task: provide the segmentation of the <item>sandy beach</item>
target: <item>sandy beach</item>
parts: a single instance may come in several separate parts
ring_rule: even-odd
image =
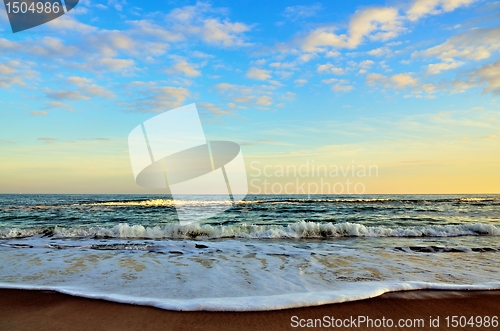
[[[405,324],[425,323],[418,327],[414,325],[405,329],[432,330],[453,328],[447,326],[446,317],[459,316],[466,316],[468,321],[471,316],[491,317],[500,315],[500,291],[417,291],[388,293],[372,299],[313,307],[262,312],[187,312],[169,311],[143,306],[138,306],[76,297],[48,291],[0,290],[0,330],[10,331],[27,330],[31,331],[88,330],[255,330],[295,330],[312,323],[318,324],[321,318],[323,329],[352,329],[369,330],[400,329],[396,324],[402,319]],[[332,322],[332,316],[336,320],[341,319],[348,324],[353,318],[356,324],[351,328],[329,326],[327,321]],[[487,328],[476,325],[460,329],[478,330],[483,329],[497,329],[491,326]],[[385,317],[386,327],[375,327],[375,324],[383,322]],[[367,321],[359,324],[359,316],[365,316]],[[390,318],[394,324],[392,328],[387,328]],[[307,327],[308,330],[322,329],[318,327]],[[374,327],[367,327],[371,318]],[[431,327],[431,316],[435,326]],[[436,317],[439,317],[439,328],[437,324]]]

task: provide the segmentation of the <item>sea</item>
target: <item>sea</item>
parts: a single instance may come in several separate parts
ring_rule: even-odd
[[[0,195],[0,288],[51,290],[76,296],[183,311],[259,311],[291,308],[359,300],[378,296],[387,292],[426,289],[451,290],[500,290],[500,195],[250,195],[240,202],[209,200],[213,204],[231,204],[227,210],[202,222],[183,225],[179,223],[173,199],[167,195]],[[197,203],[198,198],[179,202],[187,205]]]

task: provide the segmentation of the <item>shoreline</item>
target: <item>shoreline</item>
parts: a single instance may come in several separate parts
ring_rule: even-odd
[[[374,298],[327,305],[279,310],[251,312],[238,312],[172,311],[155,308],[73,296],[52,291],[37,290],[0,289],[0,330],[48,330],[55,331],[70,330],[74,331],[81,330],[207,330],[294,330],[301,329],[301,324],[308,330],[317,330],[321,328],[304,326],[322,325],[324,329],[352,329],[343,327],[332,327],[326,324],[341,320],[350,323],[349,319],[357,321],[353,328],[364,330],[382,330],[399,329],[395,325],[391,328],[375,325],[384,318],[387,327],[390,318],[396,325],[400,319],[414,323],[424,323],[418,330],[457,329],[447,325],[446,317],[458,316],[475,317],[477,320],[500,315],[500,290],[473,291],[421,290],[386,293]],[[468,324],[465,330],[477,330],[486,328]],[[439,328],[431,326],[439,316]],[[362,317],[369,318],[363,325],[359,324]],[[371,318],[373,327],[368,325]],[[491,326],[485,329],[498,329]]]

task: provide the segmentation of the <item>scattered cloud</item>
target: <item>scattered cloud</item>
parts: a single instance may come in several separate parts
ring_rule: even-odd
[[[201,75],[200,71],[196,69],[197,67],[196,65],[190,64],[185,60],[184,59],[177,61],[177,62],[174,66],[167,69],[168,72],[172,73],[177,72],[182,73],[186,76],[191,77],[197,77]]]
[[[273,101],[272,97],[276,86],[271,85],[253,86],[245,86],[226,83],[221,83],[214,86],[218,91],[230,99],[231,103],[242,105],[243,107],[248,106],[257,106],[264,107],[272,105]]]
[[[409,87],[415,87],[419,84],[417,79],[416,79],[409,73],[396,74],[388,77],[377,73],[373,73],[366,76],[366,81],[368,85],[373,86],[382,85],[386,87],[390,87],[398,89],[401,89]]]
[[[93,84],[91,79],[76,76],[72,76],[68,78],[67,77],[66,82],[77,87],[77,90],[65,90],[55,91],[50,88],[45,89],[46,95],[49,99],[58,100],[56,101],[67,100],[89,100],[93,97],[112,98],[116,95],[114,93],[96,84]],[[55,107],[59,107],[63,103],[54,103]]]
[[[386,57],[392,55],[392,50],[391,50],[387,47],[383,46],[385,47],[381,47],[368,51],[367,54],[370,55],[378,57],[382,57],[382,56]]]
[[[59,138],[49,137],[41,137],[36,139],[40,141],[51,142],[59,140],[57,139]]]
[[[415,21],[426,15],[434,15],[445,12],[449,12],[454,10],[460,7],[469,5],[476,0],[414,0],[410,8],[406,12],[408,19],[412,21]]]
[[[69,112],[74,112],[74,109],[68,104],[63,103],[58,101],[50,101],[52,102],[47,102],[45,109],[63,108],[67,110]]]
[[[182,87],[162,86],[154,82],[146,82],[136,81],[126,85],[128,89],[134,92],[131,100],[123,102],[121,104],[127,112],[150,112],[157,113],[166,111],[181,106],[190,95],[190,91],[187,89]]]
[[[229,107],[225,110],[224,110],[212,103],[201,102],[196,104],[202,109],[200,110],[208,110],[209,112],[217,117],[230,114],[233,112],[234,107]]]
[[[500,35],[500,26],[494,27],[480,28],[469,30],[466,32],[449,38],[446,42],[423,51],[414,52],[411,57],[416,57],[420,56],[427,57],[435,57],[445,61],[450,61],[456,58],[463,58],[471,60],[483,60],[489,58],[492,54],[500,49],[500,38],[497,37]]]
[[[198,2],[193,6],[186,6],[172,10],[166,17],[166,21],[172,25],[171,30],[177,32],[184,40],[190,37],[196,37],[209,44],[226,47],[245,46],[251,45],[245,41],[244,33],[251,30],[251,26],[238,22],[231,22],[227,19],[221,20],[220,18],[211,16],[223,13],[227,10],[212,7],[209,3],[203,2]]]
[[[444,71],[460,67],[460,66],[464,65],[464,62],[450,60],[444,62],[433,64],[428,65],[427,70],[427,74],[431,74],[433,75],[438,74]]]
[[[96,97],[111,98],[116,97],[114,93],[96,84],[93,84],[91,79],[76,76],[72,76],[67,79],[68,82],[77,86],[86,96],[91,97]]]
[[[298,79],[294,80],[294,83],[298,86],[302,86],[308,83],[309,82],[305,79]]]
[[[94,138],[81,138],[77,140],[86,141],[108,141],[111,139],[107,138],[101,137],[98,137]]]
[[[336,67],[332,64],[328,63],[326,64],[318,65],[317,70],[318,73],[333,73],[337,75],[341,75],[345,74],[345,70],[342,68]]]
[[[283,13],[283,17],[284,16],[288,19],[294,21],[315,16],[319,11],[323,8],[321,4],[317,3],[313,5],[298,5],[286,7]]]
[[[58,100],[89,100],[90,98],[82,93],[77,91],[52,91],[51,89],[47,89],[47,91],[46,95],[49,99]]]
[[[17,60],[11,60],[4,63],[0,63],[0,88],[8,88],[14,85],[22,86],[26,86],[25,80],[32,80],[38,76],[38,72],[32,70],[30,66],[23,63]]]
[[[348,80],[342,79],[331,78],[329,79],[322,80],[323,83],[328,84],[332,84],[332,85],[331,89],[336,92],[348,92],[354,89],[354,88]]]
[[[256,68],[257,67],[253,67],[249,69],[246,74],[246,77],[253,79],[260,80],[266,80],[271,78],[270,71],[262,69]]]
[[[483,91],[487,93],[491,92],[493,95],[500,96],[500,60],[498,60],[492,64],[487,64],[478,69],[477,71],[471,74],[471,78],[475,80],[479,84],[486,85]]]
[[[130,74],[137,70],[135,61],[131,59],[121,59],[105,57],[105,58],[91,58],[87,62],[83,62],[75,65],[74,66],[80,69],[97,73],[108,72],[116,72],[120,73],[124,75]]]
[[[369,7],[356,11],[349,21],[348,33],[342,34],[335,33],[336,27],[324,27],[316,29],[309,33],[306,37],[299,40],[300,46],[304,51],[311,52],[315,52],[320,51],[322,47],[345,48],[355,48],[359,45],[366,39],[380,41],[385,41],[395,37],[405,30],[402,24],[402,17],[400,17],[396,8],[388,7]]]
[[[336,51],[328,51],[325,55],[326,58],[333,58],[338,57],[340,56],[340,52]]]
[[[32,111],[30,114],[34,116],[46,116],[49,114],[45,111]]]

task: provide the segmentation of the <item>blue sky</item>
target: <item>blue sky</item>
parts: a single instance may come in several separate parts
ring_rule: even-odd
[[[250,170],[268,165],[273,169],[286,165],[377,165],[379,172],[376,177],[354,179],[363,182],[365,193],[497,193],[500,186],[500,59],[500,1],[438,0],[319,2],[291,1],[147,1],[81,1],[75,9],[50,23],[15,34],[11,32],[4,7],[0,7],[0,193],[120,193],[147,192],[134,184],[127,149],[127,135],[135,126],[158,113],[186,104],[197,103],[207,138],[235,141],[241,144],[250,178],[261,178]],[[275,176],[269,181],[284,183],[292,179]],[[320,178],[303,178],[305,182]],[[341,178],[324,178],[333,182]]]

